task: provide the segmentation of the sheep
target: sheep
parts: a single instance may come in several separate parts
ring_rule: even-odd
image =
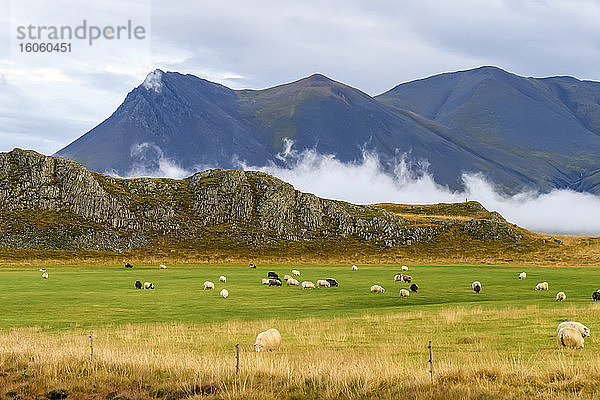
[[[557,342],[559,347],[580,348],[584,348],[584,339],[580,332],[575,329],[566,327],[560,330],[557,335]]]
[[[268,276],[266,277],[271,278],[279,278],[277,273],[273,272],[268,272]]]
[[[402,267],[401,265],[401,270],[404,271],[408,271],[409,268],[407,266],[403,265]]]
[[[267,351],[274,351],[278,350],[281,344],[281,335],[277,329],[272,328],[258,334],[254,345],[256,352]]]
[[[472,289],[478,294],[479,294],[482,288],[482,286],[480,282],[478,281],[476,281],[472,283]]]
[[[144,282],[143,286],[145,290],[146,289],[153,289],[155,288],[153,283],[149,282]]]
[[[139,280],[135,282],[135,285],[136,289],[142,289],[142,285],[141,280],[140,282]]]
[[[220,291],[220,295],[225,299],[228,297],[229,293],[227,289],[223,289]]]
[[[262,284],[264,285],[268,285],[269,283],[269,279],[265,278],[262,279]]]
[[[251,269],[256,269],[256,268],[255,264],[251,263],[250,263],[248,268]]]
[[[304,289],[309,288],[314,289],[315,287],[314,283],[313,283],[309,281],[303,281],[302,284],[302,288]]]
[[[299,286],[299,281],[293,278],[291,278],[286,281],[286,282],[288,286]]]
[[[133,265],[127,262],[125,264],[125,268],[133,268]]]
[[[42,274],[42,278],[44,279],[48,279],[49,276],[47,272],[45,272]]]
[[[548,283],[546,282],[541,282],[536,285],[535,290],[548,290]]]
[[[293,276],[300,276],[300,271],[298,270],[292,270],[291,272]]]
[[[562,292],[558,292],[556,296],[556,301],[564,301],[566,299],[566,295],[565,293],[561,291]]]
[[[370,292],[373,293],[384,293],[385,291],[385,290],[382,286],[378,285],[373,285],[372,287],[371,285]]]
[[[596,301],[600,300],[600,290],[598,291],[593,292],[592,297],[593,300]]]
[[[41,272],[46,272],[46,268],[42,268],[38,270]]]
[[[589,337],[590,335],[590,329],[584,325],[578,322],[568,321],[567,322],[563,322],[559,324],[557,328],[557,332],[558,332],[562,329],[567,328],[571,328],[577,330],[581,335],[585,337]]]
[[[202,290],[211,290],[215,288],[214,283],[210,281],[205,281],[203,285],[204,289]]]
[[[331,287],[338,287],[339,285],[339,284],[336,279],[330,278],[326,278],[325,280],[329,283]]]
[[[518,279],[525,279],[527,275],[526,272],[521,272],[518,277]]]
[[[320,279],[318,281],[317,279],[316,286],[319,287],[331,287],[330,283],[326,280]]]
[[[160,270],[166,270],[167,268],[167,266],[163,264],[160,264],[159,267]]]
[[[402,282],[403,280],[403,275],[399,273],[394,276],[394,281],[397,282]]]
[[[410,283],[412,281],[412,277],[407,275],[402,275],[402,281],[407,282],[405,283]]]
[[[410,293],[409,291],[405,289],[401,289],[400,292],[400,297],[407,298],[409,297]]]
[[[283,280],[286,281],[292,278],[293,277],[287,274],[285,276],[284,274]]]
[[[225,283],[227,281],[226,277],[222,275],[222,276],[219,277],[219,281]]]
[[[359,268],[355,265],[352,265],[352,271],[357,271],[358,269]]]
[[[273,279],[269,279],[269,281],[268,285],[271,286],[282,286],[282,282],[279,278],[275,278]]]
[[[410,290],[412,291],[416,293],[416,291],[417,293],[419,288],[417,284],[413,283],[412,285],[411,283]]]

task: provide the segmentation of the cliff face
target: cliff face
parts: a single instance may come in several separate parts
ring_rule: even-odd
[[[0,154],[0,247],[20,248],[121,250],[151,245],[161,239],[197,241],[215,234],[258,247],[276,240],[308,241],[353,239],[383,246],[396,246],[431,239],[440,228],[434,227],[408,227],[405,219],[379,208],[323,199],[296,190],[290,185],[264,173],[232,170],[210,170],[198,173],[184,180],[144,178],[134,179],[119,179],[88,171],[81,165],[69,160],[44,156],[34,152],[16,149],[11,152]]]

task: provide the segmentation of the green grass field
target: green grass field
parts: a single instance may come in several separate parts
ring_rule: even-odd
[[[173,266],[161,271],[157,266],[137,266],[132,271],[119,267],[48,267],[49,280],[42,280],[38,267],[0,268],[0,397],[36,397],[52,389],[65,388],[77,398],[107,397],[138,398],[192,398],[201,394],[216,398],[365,398],[523,398],[540,397],[556,399],[577,395],[584,399],[600,396],[600,343],[596,338],[600,325],[600,305],[592,302],[591,293],[600,288],[600,267],[450,267],[410,266],[409,273],[420,288],[407,299],[399,298],[399,289],[410,285],[392,282],[399,265],[359,265],[359,271],[351,271],[349,265],[259,265],[255,271],[240,265]],[[282,276],[293,268],[301,270],[300,281],[331,277],[339,281],[340,287],[303,290],[297,287],[266,287],[259,282],[271,270]],[[555,338],[557,323],[571,319],[585,323],[593,331],[583,350],[558,349]],[[283,342],[280,352],[261,354],[251,352],[256,333],[274,326],[281,331]],[[433,340],[437,384],[429,384],[427,341]],[[239,377],[233,371],[233,345],[240,343],[243,363]],[[90,329],[96,334],[96,359],[90,368],[87,336]],[[135,280],[154,282],[156,290],[135,290]],[[369,287],[374,284],[385,286],[385,294],[369,294]],[[474,280],[482,281],[483,291],[478,296],[470,288]],[[533,291],[537,282],[549,281],[550,291]],[[557,291],[564,291],[568,298],[562,303],[554,301]],[[215,282],[216,290],[203,291],[204,280]],[[229,299],[219,297],[220,288],[229,289]],[[525,280],[516,279],[521,270],[528,272]],[[219,275],[226,275],[228,283],[218,283]]]

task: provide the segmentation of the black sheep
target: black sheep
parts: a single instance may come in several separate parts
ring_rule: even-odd
[[[139,280],[135,282],[135,285],[136,289],[140,289],[142,288],[142,284]]]
[[[402,278],[404,282],[409,283],[411,282],[412,278],[412,277],[407,275],[403,275]]]
[[[249,265],[250,270],[251,269],[256,269],[256,268],[255,264],[251,263]]]
[[[331,278],[326,278],[328,279],[324,279],[330,284],[331,287],[338,287],[339,285],[339,284],[335,279]]]
[[[418,286],[418,285],[413,283],[412,285],[411,283],[410,290],[413,292],[418,292],[419,287]]]
[[[596,301],[600,300],[600,291],[595,291],[594,293],[593,291],[592,297],[594,301]]]
[[[268,278],[278,279],[279,278],[277,273],[273,272],[268,272]]]
[[[269,279],[269,286],[282,286],[282,281],[280,279],[276,278],[272,279]]]
[[[132,266],[131,264],[127,262],[126,264],[125,262],[125,268],[133,268],[133,264]]]

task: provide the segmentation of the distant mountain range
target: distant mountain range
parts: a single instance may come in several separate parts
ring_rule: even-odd
[[[270,163],[285,165],[286,161],[280,156],[289,142],[296,151],[311,150],[325,154],[334,154],[343,162],[361,161],[365,150],[377,154],[384,168],[390,173],[403,154],[414,162],[425,161],[435,181],[454,189],[461,187],[463,172],[481,173],[507,194],[528,188],[543,191],[560,188],[600,193],[600,82],[581,81],[571,77],[527,78],[518,76],[495,67],[483,67],[475,69],[438,75],[399,85],[380,95],[372,97],[356,89],[318,74],[290,83],[262,90],[236,90],[190,75],[154,70],[142,84],[131,91],[118,109],[105,121],[54,155],[80,162],[91,170],[127,175],[137,168],[157,169],[161,158],[169,158],[182,168],[190,170],[206,167],[239,168],[241,163],[261,167]]]

